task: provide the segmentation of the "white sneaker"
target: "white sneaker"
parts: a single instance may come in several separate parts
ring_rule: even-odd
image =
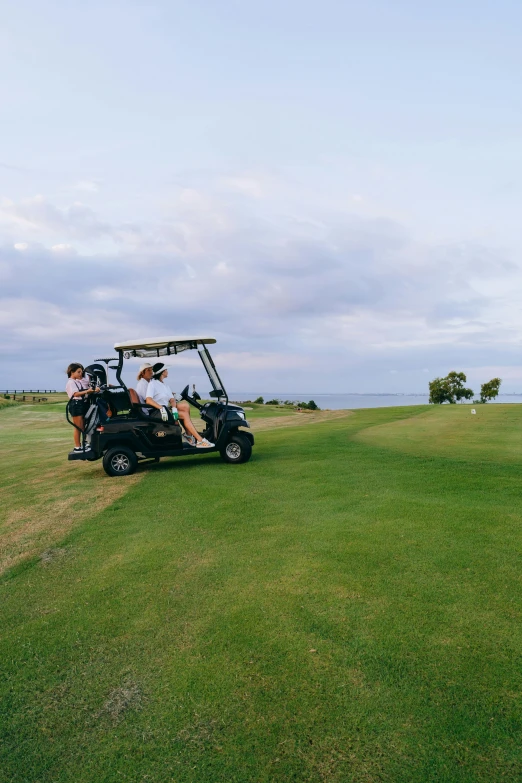
[[[207,439],[203,438],[201,442],[196,443],[196,448],[211,448],[215,446],[215,444],[211,442],[210,443]]]

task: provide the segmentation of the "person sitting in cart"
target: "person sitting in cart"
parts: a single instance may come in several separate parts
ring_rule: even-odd
[[[148,385],[153,377],[153,366],[149,363],[145,363],[140,366],[137,378],[136,392],[137,392],[140,402],[144,405],[146,404],[147,390]],[[144,414],[149,415],[149,410],[143,406],[142,410]]]
[[[163,363],[158,363],[153,366],[154,377],[148,384],[146,395],[146,404],[156,409],[150,413],[152,419],[160,419],[165,422],[174,420],[179,417],[186,431],[196,442],[196,448],[211,448],[215,445],[201,436],[192,423],[188,402],[177,403],[174,394],[165,381],[168,375],[168,370]],[[172,415],[168,410],[169,405],[172,410]]]

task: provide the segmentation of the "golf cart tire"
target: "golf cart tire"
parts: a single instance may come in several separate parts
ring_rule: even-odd
[[[236,431],[228,440],[225,446],[220,449],[220,455],[225,462],[233,464],[239,464],[247,462],[250,458],[252,453],[252,446],[250,440],[247,435]]]
[[[138,461],[135,453],[129,447],[123,446],[110,448],[103,457],[103,467],[106,473],[112,477],[118,477],[130,475],[135,472]]]

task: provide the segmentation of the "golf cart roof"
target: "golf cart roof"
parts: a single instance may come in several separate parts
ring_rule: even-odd
[[[154,338],[128,341],[115,344],[114,349],[124,353],[125,358],[136,357],[156,357],[168,355],[174,355],[185,350],[197,349],[198,345],[209,344],[214,344],[217,340],[207,337],[184,337],[169,336]]]

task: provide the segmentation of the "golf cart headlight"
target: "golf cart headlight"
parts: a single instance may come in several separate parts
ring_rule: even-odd
[[[236,412],[239,417],[243,419],[245,419],[245,414],[242,412],[236,411],[238,412]]]

